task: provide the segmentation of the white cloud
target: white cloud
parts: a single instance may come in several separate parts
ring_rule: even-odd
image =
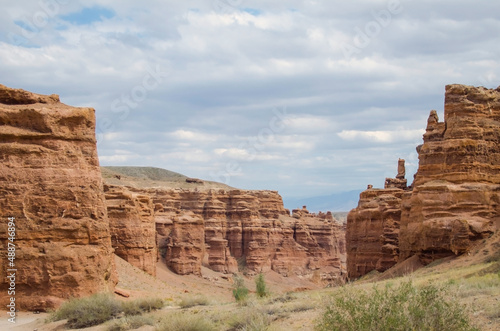
[[[420,129],[418,130],[403,130],[391,131],[370,131],[348,130],[344,130],[336,134],[342,139],[349,141],[369,142],[384,143],[404,142],[411,141],[415,141],[421,138],[425,130]]]
[[[173,132],[167,134],[166,136],[172,138],[176,140],[182,140],[200,142],[211,142],[216,141],[219,137],[218,135],[214,135],[205,133],[197,132],[190,130],[180,129]]]

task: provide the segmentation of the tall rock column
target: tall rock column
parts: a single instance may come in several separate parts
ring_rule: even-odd
[[[439,122],[436,111],[431,111],[423,144],[417,148],[419,155],[419,167],[415,178],[413,194],[404,200],[401,224],[400,241],[401,258],[404,259],[414,254],[418,254],[424,263],[446,256],[461,254],[470,249],[474,242],[487,237],[500,227],[500,87],[494,90],[485,88],[460,85],[447,85],[445,99],[444,122]]]
[[[15,301],[18,309],[39,310],[55,307],[65,299],[87,295],[112,288],[116,282],[111,243],[96,146],[94,109],[70,107],[59,102],[57,95],[45,96],[0,86],[0,301],[3,306],[10,298],[8,294],[9,283],[5,276],[8,270],[15,266]],[[9,217],[15,218],[15,259],[13,265],[7,264],[8,232],[7,221]]]
[[[346,240],[347,260],[347,268],[349,277],[353,278],[357,278],[364,275],[373,270],[381,272],[386,270],[397,263],[399,254],[399,246],[398,241],[401,213],[401,206],[402,196],[406,192],[399,188],[376,189],[370,188],[361,193],[359,203],[357,208],[350,211],[347,219]]]

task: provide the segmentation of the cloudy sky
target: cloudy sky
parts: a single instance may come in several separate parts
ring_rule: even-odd
[[[80,1],[58,0],[0,0],[0,84],[46,94],[58,93],[64,103],[76,106],[90,106],[96,108],[98,147],[101,165],[128,165],[161,167],[195,177],[222,181],[239,188],[278,190],[285,198],[318,196],[365,188],[368,183],[382,188],[385,177],[396,176],[398,158],[406,158],[409,181],[417,166],[416,146],[420,144],[429,111],[435,108],[442,119],[445,84],[456,83],[494,87],[500,86],[500,2],[488,0],[401,0],[305,1],[221,0],[166,1],[98,0]]]

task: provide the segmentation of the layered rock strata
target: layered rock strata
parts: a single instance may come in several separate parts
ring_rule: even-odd
[[[154,276],[156,275],[157,250],[156,239],[156,228],[155,224],[153,203],[149,196],[131,192],[127,188],[120,186],[105,185],[104,188],[107,210],[109,220],[112,245],[115,250],[115,254],[119,256],[131,264]]]
[[[43,310],[57,306],[64,299],[87,295],[112,288],[116,281],[112,255],[111,241],[96,147],[94,110],[90,108],[75,108],[60,103],[57,95],[46,96],[0,86],[0,219],[0,244],[2,248],[0,252],[0,300],[3,306],[9,299],[8,288],[7,269],[15,268],[15,298],[18,309]],[[7,225],[8,217],[15,217],[15,259],[10,266],[6,261],[10,234]]]
[[[413,192],[403,203],[400,242],[401,260],[415,254],[419,254],[424,263],[446,256],[461,254],[468,251],[477,240],[490,236],[500,226],[500,87],[495,90],[459,85],[448,85],[446,89],[444,117],[444,122],[440,122],[435,111],[430,114],[423,144],[417,148],[419,155],[419,167],[415,179]]]
[[[282,199],[276,191],[215,190],[199,191],[176,189],[167,190],[157,189],[131,189],[151,197],[154,203],[156,227],[158,235],[158,246],[161,258],[172,270],[179,274],[201,274],[201,266],[205,265],[213,270],[226,273],[244,271],[250,274],[269,270],[273,270],[285,276],[300,275],[304,276],[319,272],[323,281],[335,281],[343,279],[343,265],[345,252],[342,227],[333,219],[332,214],[291,216],[284,210]]]
[[[373,270],[382,272],[388,269],[397,263],[399,255],[399,233],[401,213],[401,207],[402,197],[405,191],[400,188],[391,188],[379,189],[369,188],[361,193],[358,207],[348,213],[346,233],[347,267],[350,278],[357,278]]]
[[[347,260],[349,276],[359,277],[374,269],[381,271],[397,261],[402,261],[416,254],[424,265],[436,259],[468,252],[477,241],[488,237],[500,227],[500,87],[494,90],[460,85],[450,85],[446,87],[444,121],[440,123],[436,110],[430,111],[423,145],[418,146],[419,167],[410,191],[403,182],[399,170],[397,178],[386,180],[386,189],[375,192],[370,188],[361,194],[359,206],[349,214],[347,228]],[[386,233],[398,233],[397,240],[393,241],[395,248],[383,254],[381,242],[385,241]],[[387,209],[387,198],[392,201],[389,216],[380,211]],[[374,226],[385,222],[394,226]],[[369,248],[367,242],[371,242],[373,247]],[[377,237],[381,240],[374,244]]]

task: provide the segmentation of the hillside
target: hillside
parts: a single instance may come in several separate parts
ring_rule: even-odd
[[[116,166],[102,166],[101,169],[103,180],[107,184],[136,187],[137,188],[179,188],[204,190],[215,189],[234,189],[226,184],[216,182],[203,180],[199,182],[188,183],[186,180],[190,178],[179,173],[160,168],[152,167]]]

